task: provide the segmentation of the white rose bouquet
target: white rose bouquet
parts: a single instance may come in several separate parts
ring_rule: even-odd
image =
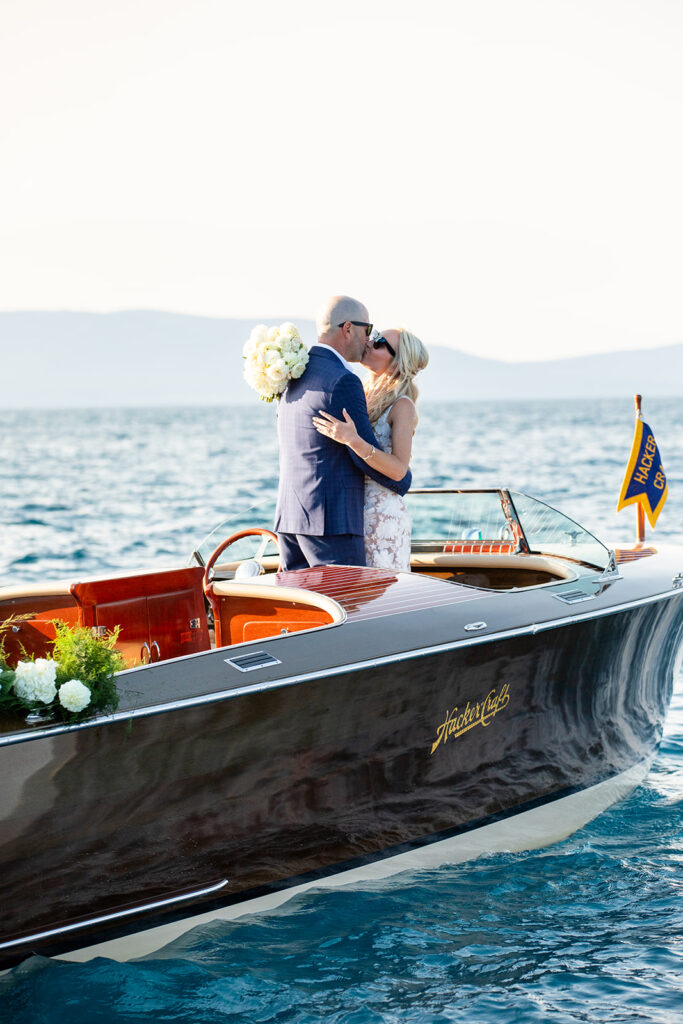
[[[248,384],[259,393],[261,399],[271,403],[274,398],[279,398],[291,379],[297,379],[302,376],[309,359],[308,351],[301,338],[294,324],[288,322],[276,327],[269,328],[263,324],[255,326],[243,348],[244,368],[244,376]]]

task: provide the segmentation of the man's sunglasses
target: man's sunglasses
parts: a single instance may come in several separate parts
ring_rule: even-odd
[[[352,321],[346,321],[337,325],[339,327],[343,327],[345,323],[350,323],[355,326],[359,326],[365,328],[366,337],[370,337],[373,329],[373,324],[364,322]]]
[[[374,349],[378,349],[384,345],[393,358],[397,357],[396,356],[396,351],[382,335],[373,339],[372,344]]]

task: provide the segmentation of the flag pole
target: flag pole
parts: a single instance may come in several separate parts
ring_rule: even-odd
[[[645,514],[644,509],[641,503],[637,501],[636,505],[637,525],[637,535],[636,539],[637,543],[643,543],[644,539],[645,521]],[[637,393],[634,398],[636,417],[640,419],[641,413],[641,408],[642,396]]]

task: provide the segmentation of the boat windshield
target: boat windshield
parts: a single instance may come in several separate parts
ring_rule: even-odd
[[[275,498],[261,501],[223,520],[210,531],[196,547],[191,559],[194,564],[206,565],[210,556],[219,545],[232,534],[256,527],[272,530],[275,514]],[[237,541],[230,549],[230,558],[235,561],[255,558],[278,553],[272,541],[268,541],[267,547],[263,550],[264,538],[259,536],[249,536]]]
[[[604,569],[610,561],[610,550],[585,529],[562,513],[540,501],[520,492],[510,491],[510,496],[531,551],[557,555]]]
[[[610,552],[599,540],[564,514],[538,500],[520,492],[497,489],[482,490],[417,490],[409,492],[406,499],[412,518],[412,548],[414,552],[442,551],[466,543],[471,551],[484,550],[484,545],[498,545],[499,549],[520,550],[559,556],[602,569],[608,565]],[[276,504],[273,497],[254,504],[219,523],[198,545],[192,557],[193,562],[205,565],[215,548],[230,535],[254,527],[272,528]],[[258,535],[238,540],[230,550],[230,560],[252,559],[277,553],[274,545]]]
[[[406,499],[412,518],[412,549],[424,551],[442,548],[444,544],[459,541],[513,541],[512,526],[502,509],[501,494],[498,490],[482,491],[424,491],[410,491]]]
[[[414,552],[455,549],[465,544],[473,553],[487,545],[508,546],[515,549],[564,557],[602,569],[609,564],[610,550],[581,526],[560,512],[540,501],[520,492],[492,489],[491,490],[411,491],[406,498],[412,517],[412,547]]]

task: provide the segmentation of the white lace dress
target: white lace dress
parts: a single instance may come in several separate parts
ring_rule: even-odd
[[[364,516],[366,565],[397,571],[410,571],[411,533],[412,521],[403,497],[366,476],[365,481]],[[392,406],[381,415],[374,426],[376,436],[384,451],[392,453],[391,426],[387,420]]]

